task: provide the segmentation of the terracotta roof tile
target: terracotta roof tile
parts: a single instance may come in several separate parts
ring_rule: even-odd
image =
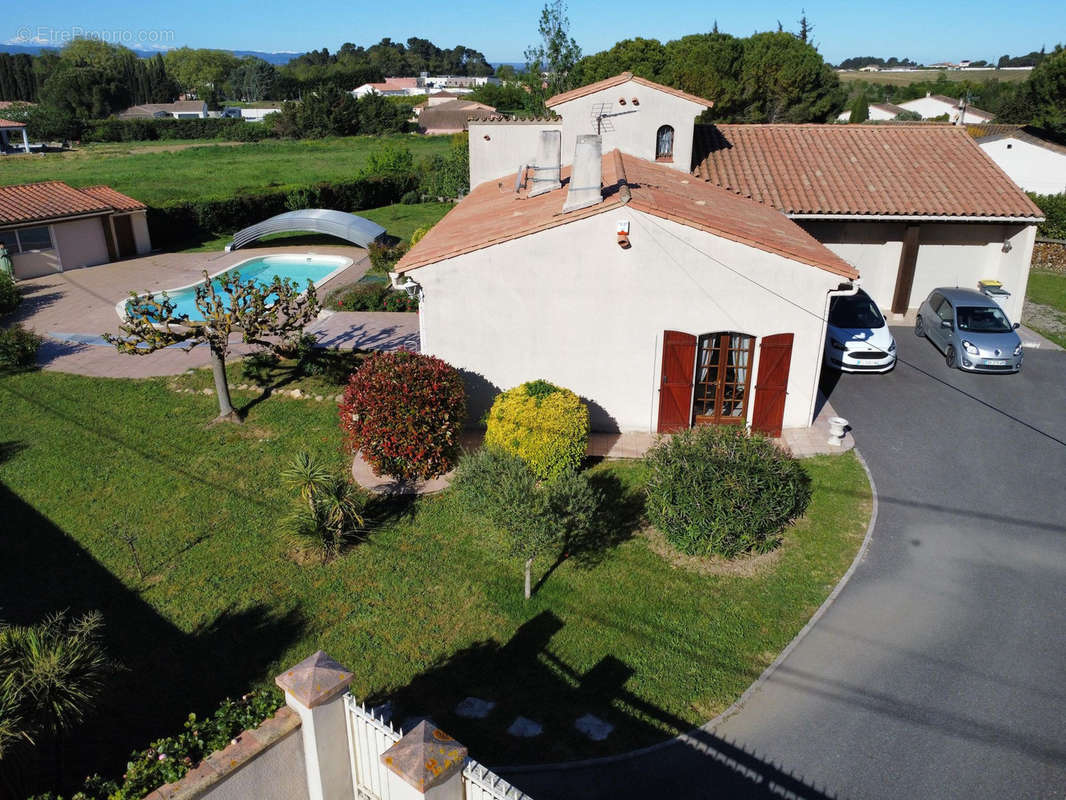
[[[694,174],[713,184],[791,215],[847,215],[1042,218],[1042,212],[973,141],[963,128],[952,126],[907,125],[724,125],[696,125],[693,159]]]
[[[713,107],[713,101],[707,100],[671,87],[656,83],[634,75],[630,72],[624,72],[613,77],[553,96],[546,101],[548,108],[606,89],[631,81],[647,87],[652,88],[709,108]]]
[[[83,190],[76,189],[62,182],[48,182],[7,186],[0,186],[0,224],[6,225],[30,222],[40,222],[89,214],[107,213],[115,210],[128,211],[144,209],[144,205],[131,198],[104,186],[91,187]]]
[[[458,204],[403,257],[396,268],[403,272],[596,215],[627,204],[650,215],[670,220],[853,279],[857,272],[784,215],[766,205],[756,203],[672,169],[613,150],[603,157],[604,201],[594,206],[563,214],[570,169],[563,167],[564,188],[534,197],[513,193],[514,175],[481,184]]]
[[[27,127],[25,123],[0,118],[0,128],[22,128]]]
[[[80,191],[101,202],[110,205],[115,211],[129,211],[144,210],[148,207],[143,203],[133,198],[123,194],[105,185],[83,187]]]

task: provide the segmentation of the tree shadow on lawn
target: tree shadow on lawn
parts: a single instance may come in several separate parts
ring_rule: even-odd
[[[569,665],[548,649],[552,639],[565,624],[551,611],[543,611],[522,624],[507,643],[478,642],[425,671],[387,698],[394,703],[394,718],[408,729],[424,717],[468,747],[473,757],[485,764],[540,764],[599,757],[661,742],[688,732],[688,737],[659,756],[644,760],[637,769],[626,761],[593,769],[559,772],[524,771],[521,767],[499,768],[503,776],[538,800],[558,798],[680,797],[781,797],[781,789],[798,797],[822,798],[826,795],[732,743],[700,730],[692,731],[689,723],[633,694],[626,687],[636,670],[609,653],[584,672]],[[615,727],[603,742],[594,742],[576,729],[575,722],[589,713]],[[484,718],[473,719],[456,714],[456,706],[468,696],[496,703]],[[506,731],[520,715],[544,727],[540,735],[525,739]],[[370,697],[371,702],[383,702],[387,696]]]
[[[261,605],[226,609],[188,634],[177,628],[91,556],[76,541],[0,483],[0,508],[4,508],[4,558],[0,566],[0,616],[6,623],[24,625],[38,623],[46,614],[67,609],[76,615],[95,608],[104,615],[106,649],[118,667],[95,712],[65,743],[65,775],[56,776],[52,764],[40,765],[37,789],[70,790],[95,771],[109,777],[121,777],[129,752],[146,747],[155,738],[178,733],[190,711],[202,716],[213,712],[224,697],[240,695],[266,676],[263,670],[304,633],[305,623],[296,609],[280,613]],[[20,443],[3,443],[0,450],[7,458],[17,451]]]

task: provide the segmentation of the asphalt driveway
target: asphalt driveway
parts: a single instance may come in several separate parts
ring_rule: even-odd
[[[949,371],[933,346],[898,328],[900,365],[888,375],[845,375],[832,388],[830,402],[853,426],[856,443],[868,462],[879,493],[879,513],[868,553],[835,603],[745,706],[713,731],[636,758],[573,770],[507,775],[538,800],[553,798],[820,796],[868,798],[931,797],[941,798],[1066,797],[1066,353],[1028,350],[1021,374],[982,376]]]

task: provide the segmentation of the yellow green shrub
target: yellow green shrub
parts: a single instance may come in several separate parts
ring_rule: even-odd
[[[554,479],[566,470],[578,468],[587,450],[589,420],[587,408],[573,392],[538,379],[521,385],[498,395],[487,416],[486,445],[498,447],[516,455],[528,464],[532,471],[541,479]]]

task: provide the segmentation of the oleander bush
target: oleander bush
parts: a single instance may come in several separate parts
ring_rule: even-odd
[[[274,715],[283,704],[282,694],[275,690],[254,690],[236,700],[226,699],[211,716],[199,720],[195,714],[190,714],[181,733],[154,741],[146,749],[133,752],[128,759],[125,773],[120,780],[106,779],[96,775],[87,778],[83,789],[72,796],[72,800],[139,800],[161,786],[178,780],[213,752],[223,749],[240,733],[257,728]],[[39,800],[58,797],[53,794],[39,796]]]
[[[499,448],[518,456],[527,463],[538,478],[549,480],[578,469],[587,451],[589,424],[588,409],[573,392],[543,380],[535,380],[501,393],[494,402],[486,417],[485,445]]]
[[[427,479],[441,475],[451,469],[458,454],[459,438],[466,416],[466,400],[464,384],[458,370],[440,359],[407,351],[375,353],[366,358],[359,370],[352,375],[340,406],[340,424],[348,446],[352,452],[360,451],[375,473],[403,480]]]
[[[20,324],[16,324],[8,328],[0,330],[0,369],[24,369],[33,366],[36,362],[37,352],[42,342],[42,338],[32,331],[26,329]]]
[[[785,526],[803,514],[811,498],[810,480],[801,464],[764,437],[736,427],[706,426],[683,431],[651,448],[645,458],[652,474],[647,485],[647,517],[681,553],[700,556],[719,555],[727,557],[770,551],[780,543]]]

